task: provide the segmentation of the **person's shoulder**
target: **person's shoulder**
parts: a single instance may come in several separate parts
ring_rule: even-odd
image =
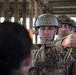
[[[33,44],[32,49],[33,56],[35,56],[40,49],[42,45],[43,44]]]
[[[56,41],[55,46],[56,50],[59,52],[63,49],[62,46],[62,40],[57,42]]]
[[[41,49],[39,48],[43,45],[41,44],[33,44],[32,49],[33,50]]]

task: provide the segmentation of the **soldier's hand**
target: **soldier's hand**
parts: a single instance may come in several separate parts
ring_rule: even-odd
[[[70,44],[72,47],[76,47],[76,33],[72,33],[71,40],[70,39]]]
[[[71,33],[73,34],[69,34],[66,39],[63,40],[62,45],[63,48],[70,47],[76,47],[76,33]]]

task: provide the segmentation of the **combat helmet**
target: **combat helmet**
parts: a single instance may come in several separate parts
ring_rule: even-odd
[[[59,24],[57,19],[54,15],[50,14],[43,14],[39,16],[35,21],[34,27],[37,28],[37,27],[46,26],[52,26],[59,27]]]
[[[75,29],[76,27],[76,22],[75,21],[71,19],[72,24]]]
[[[70,17],[69,17],[65,15],[60,15],[59,17],[58,15],[58,20],[60,24],[68,24],[72,25],[72,23]]]

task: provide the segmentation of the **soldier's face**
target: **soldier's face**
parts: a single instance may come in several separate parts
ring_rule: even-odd
[[[61,25],[58,32],[60,34],[58,35],[64,36],[68,35],[71,30],[71,29],[68,24],[61,24]]]
[[[56,28],[54,27],[40,27],[38,31],[39,36],[42,40],[46,41],[53,40],[54,37],[56,32]]]

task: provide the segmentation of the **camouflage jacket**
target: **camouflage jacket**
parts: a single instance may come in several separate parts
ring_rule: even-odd
[[[67,61],[65,62],[64,63],[66,65],[66,69],[64,70],[63,70],[65,74],[66,75],[75,75],[76,73],[76,65],[75,67],[76,64],[72,63],[75,62],[76,62],[76,48],[72,48],[72,51]],[[70,48],[63,49],[61,45],[62,41],[60,41],[55,44],[56,48],[56,51],[57,49],[60,53],[58,54],[59,58],[58,56],[59,59],[59,61],[62,65],[63,64],[63,61],[65,56],[69,49]],[[62,68],[62,67],[61,66],[61,68]]]
[[[74,60],[73,56],[74,58],[75,56],[76,50],[75,52],[71,52],[71,55],[70,55],[68,60],[66,61],[64,61],[64,58],[66,54],[68,51],[68,49],[62,49],[62,46],[61,49],[63,50],[57,50],[59,49],[55,47],[57,47],[55,43],[55,45],[50,47],[45,47],[45,45],[43,45],[38,49],[37,49],[35,53],[36,53],[34,56],[33,68],[34,66],[33,70],[30,75],[68,75],[68,70],[70,66]]]

